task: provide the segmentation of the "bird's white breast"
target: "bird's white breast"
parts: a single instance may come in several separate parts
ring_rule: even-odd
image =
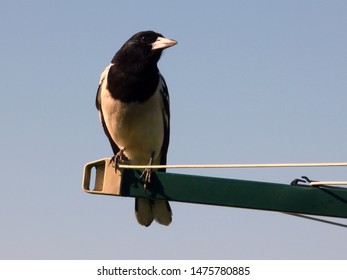
[[[125,103],[114,99],[106,88],[103,88],[101,95],[101,103],[106,125],[113,140],[119,148],[125,148],[125,154],[129,159],[132,164],[148,164],[152,151],[155,152],[154,164],[160,164],[160,153],[163,142],[164,134],[164,125],[162,109],[162,98],[159,90],[150,98],[146,101],[142,103],[137,102]]]

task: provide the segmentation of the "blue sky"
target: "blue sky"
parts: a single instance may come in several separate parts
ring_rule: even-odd
[[[3,1],[0,10],[2,100],[0,104],[1,142],[0,259],[345,259],[347,255],[346,229],[271,212],[178,203],[172,203],[174,215],[172,225],[165,227],[155,224],[148,228],[139,226],[134,217],[133,199],[88,195],[80,189],[84,163],[113,155],[99,123],[94,101],[100,74],[122,44],[137,31],[151,29],[177,40],[180,44],[165,51],[159,65],[170,89],[172,122],[168,163],[264,163],[287,162],[338,162],[347,160],[345,145],[347,138],[346,122],[347,84],[347,3],[342,1],[87,1]],[[180,173],[284,183],[304,175],[321,180],[347,180],[344,168],[232,170],[171,170]]]

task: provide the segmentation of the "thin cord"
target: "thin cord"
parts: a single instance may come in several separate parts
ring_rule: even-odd
[[[347,166],[347,162],[342,162],[338,163],[288,163],[266,164],[188,164],[154,165],[149,166],[147,165],[132,165],[120,164],[118,168],[131,169],[144,169],[149,167],[154,169],[163,168],[268,168],[291,167],[334,167]]]
[[[150,168],[156,169],[163,168],[174,168],[178,169],[183,168],[187,169],[194,168],[280,168],[291,167],[289,168],[298,167],[343,167],[347,166],[347,162],[339,162],[337,163],[286,163],[264,164],[182,164],[160,165],[151,165]],[[317,182],[312,182],[309,184],[313,186],[320,185],[347,185],[347,181],[319,181]],[[118,168],[125,169],[142,169],[149,168],[149,165],[132,165],[120,164]]]
[[[334,222],[327,220],[317,218],[305,215],[292,213],[284,212],[284,214],[290,215],[298,217],[312,220],[333,225],[347,228],[347,225],[345,224]]]
[[[311,187],[312,186],[325,185],[347,185],[347,181],[316,181],[314,182],[310,182]]]

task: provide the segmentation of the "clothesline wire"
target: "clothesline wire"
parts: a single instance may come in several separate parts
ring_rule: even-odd
[[[183,168],[187,169],[192,168],[264,168],[297,167],[347,167],[347,162],[336,162],[334,163],[271,163],[249,164],[178,164],[156,165],[150,165],[150,168],[156,169],[161,168]],[[148,168],[148,165],[134,165],[120,164],[118,168],[131,169],[141,169]]]

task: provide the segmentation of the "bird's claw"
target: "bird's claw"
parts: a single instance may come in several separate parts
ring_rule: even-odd
[[[148,167],[142,172],[142,173],[140,177],[141,179],[144,178],[144,190],[146,190],[148,185],[151,183],[152,168]],[[155,153],[153,150],[150,157],[149,164],[147,165],[151,166],[153,163],[153,161]]]
[[[128,163],[129,161],[128,157],[124,154],[125,148],[122,148],[118,153],[111,158],[110,163],[110,164],[113,163],[113,167],[116,169],[119,169],[119,164],[124,163]]]
[[[148,185],[152,182],[151,181],[152,169],[150,168],[146,168],[142,173],[140,177],[142,179],[143,177],[144,181],[144,190],[146,190]]]

